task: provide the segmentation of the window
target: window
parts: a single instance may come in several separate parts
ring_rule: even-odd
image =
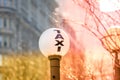
[[[22,0],[21,3],[21,11],[23,18],[27,20],[28,18],[28,13],[29,9],[28,4],[28,0]]]
[[[4,41],[4,47],[7,47],[7,41]]]
[[[38,1],[36,0],[31,0],[32,7],[33,5],[36,9],[38,6]]]
[[[9,25],[9,29],[12,30],[12,18],[10,16],[8,24]]]
[[[8,0],[0,0],[0,6],[8,6]]]
[[[8,7],[15,8],[17,7],[17,1],[19,0],[0,0],[0,6]],[[25,0],[25,1],[26,1],[27,0]]]
[[[37,14],[36,10],[37,11],[35,7],[33,6],[32,5],[31,15],[31,19],[32,23],[36,25]]]
[[[4,36],[3,41],[3,46],[4,48],[8,48],[9,46],[9,37],[8,36]]]
[[[11,0],[14,2],[12,2],[15,6],[16,9],[18,6],[18,0]]]
[[[8,46],[6,38],[3,43],[4,48],[7,48]]]
[[[0,34],[0,48],[5,47],[3,48],[8,48],[9,46],[9,37],[7,36],[1,36]]]
[[[8,6],[11,7],[12,7],[12,0],[8,0]]]
[[[7,25],[7,20],[8,19],[4,18],[4,26],[6,29]]]
[[[0,28],[10,28],[11,24],[11,18],[10,18],[6,16],[2,16],[2,18],[0,15]]]
[[[7,6],[13,8],[15,8],[16,10],[17,5],[17,1],[19,0],[7,0]]]
[[[2,0],[0,0],[0,6],[2,6]]]
[[[1,17],[0,17],[0,28],[2,28],[3,24],[2,26],[3,22],[3,18]]]
[[[1,35],[0,38],[0,48],[2,48],[2,40],[3,40]]]
[[[28,8],[28,0],[21,0],[22,9],[23,8],[26,10],[28,10],[29,6]]]
[[[8,5],[8,1],[7,0],[3,0],[4,2],[4,6],[7,6]]]

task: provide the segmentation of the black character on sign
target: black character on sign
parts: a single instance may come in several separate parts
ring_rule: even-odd
[[[58,36],[55,37],[55,39],[64,39],[60,33],[56,35]]]
[[[61,50],[61,46],[64,46],[63,43],[65,41],[61,40],[63,41],[56,40],[57,44],[56,42],[55,46],[58,46],[58,50],[56,51],[60,52]]]
[[[63,41],[64,43],[64,38],[63,37],[60,33],[60,30],[54,30],[57,31],[58,34],[56,35],[55,40],[57,43],[54,45],[59,47],[58,48],[57,51],[60,52],[61,51],[61,47],[64,46]]]

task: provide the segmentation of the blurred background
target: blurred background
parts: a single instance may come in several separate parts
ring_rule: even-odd
[[[55,27],[59,28],[64,29],[69,36],[71,45],[69,50],[67,54],[66,55],[62,57],[61,62],[60,73],[61,71],[61,80],[113,80],[114,72],[114,55],[111,55],[110,52],[105,49],[101,43],[101,39],[104,35],[106,31],[106,29],[110,28],[111,26],[120,25],[120,20],[119,22],[120,16],[120,1],[118,0],[113,0],[115,1],[109,0],[0,0],[0,80],[50,80],[50,73],[49,64],[50,64],[47,58],[43,56],[39,49],[38,44],[39,38],[42,32],[47,29]]]

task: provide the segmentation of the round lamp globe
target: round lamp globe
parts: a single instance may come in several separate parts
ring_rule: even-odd
[[[51,55],[58,55],[62,56],[66,54],[68,52],[70,45],[70,41],[68,36],[64,30],[57,28],[51,28],[46,30],[45,30],[41,35],[39,39],[39,46],[40,50],[44,56],[45,55],[47,57]]]

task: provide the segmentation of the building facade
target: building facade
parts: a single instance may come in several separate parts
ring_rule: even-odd
[[[38,42],[40,34],[46,29],[52,27],[51,18],[52,14],[54,10],[58,5],[57,4],[54,0],[0,0],[0,53],[12,51],[34,50],[38,50]]]

